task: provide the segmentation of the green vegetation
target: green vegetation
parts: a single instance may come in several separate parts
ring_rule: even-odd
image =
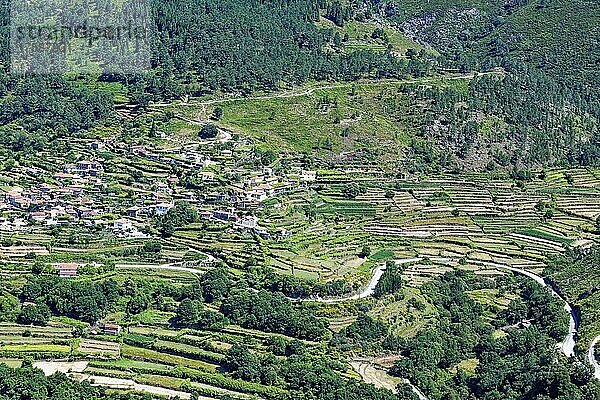
[[[472,1],[212,0],[152,0],[152,70],[136,75],[103,74],[19,75],[10,73],[5,37],[0,77],[0,399],[145,399],[155,397],[93,387],[74,380],[110,378],[146,385],[157,393],[168,388],[185,397],[225,400],[415,400],[419,390],[431,400],[599,400],[600,388],[586,357],[591,340],[599,335],[600,152],[597,30],[599,9],[591,0]],[[578,333],[568,330],[564,299],[574,308]],[[107,5],[94,1],[83,4],[95,15]],[[65,370],[46,377],[30,364],[41,367]],[[561,298],[537,283],[543,276]],[[564,337],[577,339],[573,357],[568,344]]]
[[[234,293],[224,301],[221,307],[222,312],[233,322],[250,329],[259,329],[268,332],[283,333],[290,336],[303,339],[314,340],[322,339],[325,332],[325,322],[314,317],[309,309],[294,310],[291,301],[280,294],[273,295],[265,290],[258,293]]]
[[[170,209],[163,215],[158,218],[156,225],[159,231],[164,235],[169,235],[173,233],[176,228],[188,225],[197,221],[198,219],[197,211],[188,203],[180,203]]]
[[[403,288],[402,270],[396,263],[392,261],[388,261],[386,264],[386,269],[383,274],[381,279],[378,281],[374,291],[374,296],[379,298],[387,294],[394,294],[399,292]]]
[[[105,315],[106,311],[119,297],[119,291],[116,281],[110,280],[97,284],[86,282],[65,281],[55,276],[37,276],[28,281],[22,290],[21,297],[39,305],[24,307],[23,310],[31,310],[19,317],[23,318],[29,317],[30,319],[40,314],[43,319],[37,322],[42,323],[47,322],[49,316],[43,314],[49,309],[56,315],[62,315],[82,320],[88,322],[94,322],[100,319]],[[41,309],[43,303],[47,308]],[[139,298],[133,295],[132,299]]]
[[[556,256],[551,259],[546,271],[548,275],[557,285],[561,292],[569,301],[580,309],[582,320],[580,334],[582,347],[586,346],[599,332],[599,309],[600,293],[597,288],[597,283],[600,278],[600,269],[598,268],[600,260],[600,251],[597,247],[589,250],[577,249],[571,249],[564,255]]]
[[[248,100],[243,99],[220,102],[218,107],[222,108],[223,116],[218,123],[226,127],[244,132],[264,143],[270,148],[280,151],[286,149],[303,152],[310,152],[313,148],[322,151],[340,152],[355,147],[355,142],[365,142],[370,147],[377,147],[376,143],[384,141],[394,146],[406,144],[410,126],[395,121],[393,117],[402,113],[398,108],[410,106],[409,100],[393,94],[393,89],[398,85],[391,85],[387,88],[376,85],[361,85],[357,87],[342,84],[338,87],[317,89],[308,94],[295,97]],[[201,107],[183,106],[186,114],[193,116],[202,111]],[[394,102],[396,108],[381,106],[383,102]]]
[[[81,383],[72,381],[65,374],[57,374],[50,377],[45,377],[41,371],[33,368],[29,365],[16,369],[10,368],[4,365],[0,365],[0,389],[3,395],[7,399],[22,399],[24,395],[29,395],[42,399],[49,399],[58,400],[72,398],[99,399],[118,399],[122,400],[129,399],[141,399],[146,397],[135,393],[127,394],[111,393],[101,388],[91,386],[86,382]]]
[[[424,286],[423,290],[436,306],[439,312],[439,320],[432,328],[423,330],[403,346],[401,352],[404,356],[393,368],[393,372],[401,376],[408,376],[434,400],[454,396],[467,399],[470,395],[485,399],[497,398],[514,399],[521,398],[521,393],[552,398],[568,397],[575,399],[585,399],[598,397],[600,387],[588,371],[578,365],[571,365],[563,358],[558,357],[554,349],[556,343],[549,338],[559,339],[565,332],[565,315],[561,311],[561,303],[547,291],[535,283],[521,281],[519,285],[523,298],[518,306],[513,303],[501,313],[501,318],[489,321],[482,305],[471,299],[465,291],[474,287],[502,285],[504,291],[514,284],[509,278],[494,282],[463,273],[448,273]],[[507,329],[507,325],[523,320],[532,321],[531,325],[521,329]],[[470,372],[464,369],[464,362],[472,359],[478,360],[477,366]],[[508,336],[494,337],[495,329],[506,329]],[[451,367],[459,365],[453,373],[448,371]]]

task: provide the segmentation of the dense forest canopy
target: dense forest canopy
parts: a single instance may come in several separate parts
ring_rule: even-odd
[[[299,84],[308,81],[354,80],[366,76],[389,77],[403,77],[409,70],[409,61],[392,56],[389,52],[382,52],[365,49],[343,52],[338,46],[328,47],[335,42],[334,30],[327,28],[321,28],[316,25],[327,4],[324,0],[297,0],[239,1],[194,0],[190,1],[153,1],[154,25],[153,71],[144,78],[145,87],[133,87],[144,89],[147,96],[172,97],[184,94],[198,95],[218,89],[246,93],[258,89],[275,89],[282,84]]]
[[[562,81],[583,84],[589,89],[597,91],[597,85],[590,84],[598,80],[598,64],[600,60],[600,49],[598,45],[598,20],[600,13],[598,2],[591,0],[502,0],[458,1],[434,0],[425,2],[408,0],[385,1],[383,6],[375,5],[391,20],[399,24],[408,34],[433,45],[458,67],[482,69],[498,66],[521,69],[524,64],[541,70]]]
[[[561,282],[559,288],[565,297],[581,311],[582,324],[579,334],[583,338],[592,336],[600,324],[600,310],[598,306],[600,302],[600,262],[600,248],[594,247],[585,249],[579,248],[570,249],[563,255],[555,257],[549,260],[546,275],[556,282]],[[600,229],[600,216],[596,223]]]
[[[490,400],[497,399],[591,399],[600,397],[600,387],[593,377],[591,370],[582,363],[571,364],[554,350],[557,342],[565,332],[566,321],[560,302],[541,286],[524,278],[503,277],[492,281],[460,271],[448,273],[426,284],[423,289],[439,310],[438,321],[431,327],[422,331],[402,345],[401,353],[404,357],[391,370],[400,376],[408,377],[426,391],[430,399],[460,399],[469,398]],[[470,290],[486,288],[505,290],[516,285],[522,297],[515,299],[495,318],[489,318],[489,309],[472,299],[468,294]],[[505,329],[522,320],[533,321],[533,325],[520,329]],[[464,361],[476,362],[473,370],[464,369]],[[447,373],[453,366],[460,369],[456,374]]]
[[[558,0],[487,1],[465,2],[396,0],[372,6],[399,26],[409,36],[432,45],[443,54],[443,65],[465,71],[474,70],[485,71],[499,66],[510,75],[504,80],[481,79],[470,85],[469,101],[472,110],[500,120],[507,125],[498,129],[499,137],[492,138],[476,130],[465,133],[464,118],[452,119],[452,129],[440,135],[430,130],[429,139],[440,145],[451,145],[459,158],[478,157],[476,161],[464,161],[465,169],[506,164],[519,165],[590,165],[598,163],[600,143],[599,123],[600,117],[600,53],[599,38],[600,6],[598,2],[587,0],[570,1]],[[518,147],[510,147],[510,143],[521,143]],[[484,150],[485,146],[492,147],[492,151]]]
[[[151,101],[217,92],[251,93],[256,90],[272,90],[309,81],[353,81],[361,77],[402,79],[430,74],[436,70],[485,71],[502,67],[505,77],[488,76],[473,80],[466,92],[453,93],[435,88],[425,94],[408,89],[419,98],[426,97],[431,105],[420,110],[423,116],[414,128],[419,133],[407,151],[409,170],[486,169],[551,165],[595,165],[600,160],[599,105],[598,3],[586,0],[568,3],[562,0],[454,2],[374,1],[349,3],[318,0],[218,1],[212,0],[172,1],[152,0],[152,69],[142,76],[102,74],[96,77],[102,85],[90,85],[90,79],[25,77],[2,75],[0,90],[6,101],[2,101],[0,116],[4,125],[0,137],[3,147],[12,151],[21,151],[47,145],[55,138],[87,130],[97,123],[109,123],[114,97],[107,85],[118,84],[126,87],[128,102],[145,106]],[[408,51],[406,55],[364,47],[348,49],[342,46],[339,32],[320,21],[325,18],[338,26],[357,20],[392,26],[419,42],[433,46],[439,53]],[[3,46],[6,67],[9,54],[5,35]],[[491,120],[494,125],[494,137],[487,130]],[[372,37],[385,36],[383,32],[373,31]]]

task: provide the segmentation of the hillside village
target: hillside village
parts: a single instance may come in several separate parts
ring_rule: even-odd
[[[415,1],[411,0],[88,0],[81,2],[10,0],[1,5],[4,39],[0,61],[0,400],[600,400],[600,45],[600,0]]]
[[[77,161],[54,166],[55,172],[33,167],[16,165],[4,178],[27,183],[6,186],[2,195],[0,229],[9,232],[26,231],[34,225],[49,228],[60,225],[95,227],[111,232],[117,237],[134,239],[149,238],[153,219],[164,215],[179,202],[186,202],[196,207],[202,219],[233,223],[234,228],[254,232],[266,238],[272,235],[287,236],[287,231],[269,232],[261,225],[256,212],[266,200],[313,184],[317,178],[316,171],[305,170],[298,166],[292,166],[286,169],[245,165],[237,161],[253,159],[249,151],[237,148],[248,143],[233,143],[232,150],[218,150],[211,146],[198,146],[164,150],[151,145],[125,147],[117,144],[114,138],[86,143],[85,149],[75,155]],[[187,185],[175,174],[166,172],[156,179],[142,179],[128,183],[127,187],[119,183],[115,187],[116,174],[105,171],[106,154],[123,157],[142,163],[147,162],[165,171],[185,170],[187,176],[193,175],[195,182]]]

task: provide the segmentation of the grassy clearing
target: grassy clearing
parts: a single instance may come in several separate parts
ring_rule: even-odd
[[[176,365],[189,367],[211,372],[216,371],[216,365],[193,359],[162,353],[158,351],[126,345],[123,345],[121,353],[123,357],[138,359],[144,361],[155,361],[170,365]]]
[[[359,87],[357,96],[348,95],[353,90],[350,84],[341,88],[317,90],[313,94],[295,98],[241,101],[224,104],[224,124],[243,131],[273,148],[309,152],[314,148],[329,147],[335,152],[343,151],[349,142],[365,139],[367,134],[375,139],[384,140],[396,139],[405,142],[408,135],[374,107],[376,103],[375,98],[380,92],[379,88]]]
[[[33,343],[29,344],[22,344],[8,345],[4,345],[0,347],[0,351],[28,352],[52,352],[69,353],[71,349],[70,346],[63,345],[49,344],[40,344]]]
[[[474,374],[476,369],[479,364],[479,360],[475,359],[466,359],[457,364],[456,367],[455,367],[450,370],[455,373],[459,370],[461,370],[465,372],[469,375],[473,375]]]
[[[495,311],[506,309],[511,300],[516,297],[508,294],[500,295],[499,290],[495,289],[481,289],[479,290],[474,290],[466,292],[472,299],[478,302],[483,305],[488,307]]]
[[[344,27],[338,27],[332,22],[322,17],[317,25],[333,29],[343,38],[347,33],[348,41],[343,43],[345,50],[368,49],[378,51],[386,51],[388,42],[391,45],[392,51],[399,55],[404,55],[407,49],[411,49],[420,50],[423,46],[409,38],[399,31],[387,26],[381,26],[375,22],[369,21],[362,22],[358,21],[351,21],[345,24]],[[372,35],[376,28],[382,28],[388,39],[387,43],[381,39],[374,39]]]
[[[391,83],[387,85],[361,85],[341,84],[329,89],[318,89],[309,94],[296,97],[261,99],[237,99],[221,102],[217,105],[225,111],[220,124],[225,127],[248,134],[269,148],[279,151],[293,150],[303,152],[310,152],[313,148],[341,152],[355,147],[357,142],[361,144],[370,144],[376,147],[379,142],[389,143],[406,144],[410,135],[408,128],[398,121],[396,117],[407,114],[409,105],[407,99],[397,93],[398,84]],[[208,120],[215,106],[179,105],[175,111],[184,111],[187,118],[194,120]],[[169,133],[185,136],[190,134],[190,124],[182,121],[173,121],[165,128]]]
[[[21,367],[23,360],[19,359],[11,358],[0,358],[0,363],[12,368],[17,368]]]

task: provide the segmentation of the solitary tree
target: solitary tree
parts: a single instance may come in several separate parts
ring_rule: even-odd
[[[203,139],[214,138],[217,136],[218,132],[217,128],[214,124],[210,123],[208,123],[203,126],[199,133],[199,136]]]
[[[363,246],[360,253],[359,252],[359,257],[364,258],[368,257],[371,253],[371,250],[369,246],[365,245],[366,246]]]
[[[187,298],[182,300],[178,307],[176,314],[175,319],[176,324],[182,326],[191,326],[197,323],[199,318],[199,314],[202,309],[202,304],[198,301]]]

